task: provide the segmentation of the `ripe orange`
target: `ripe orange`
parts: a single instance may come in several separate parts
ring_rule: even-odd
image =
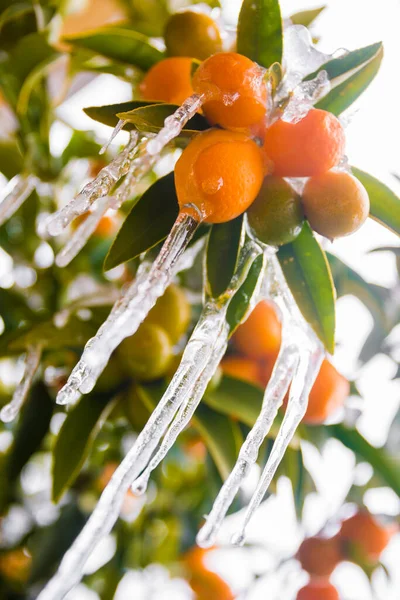
[[[205,94],[205,101],[203,105],[203,111],[207,119],[213,124],[217,124],[228,129],[243,129],[257,124],[265,118],[267,102],[267,90],[264,78],[264,71],[255,63],[249,59],[239,54],[231,52],[215,54],[203,62],[196,71],[193,78],[193,88],[196,94]]]
[[[164,102],[181,105],[183,101],[193,94],[191,79],[191,73],[192,59],[188,57],[171,57],[163,60],[154,65],[146,74],[139,87],[141,96],[143,100]]]
[[[311,575],[311,576],[325,578],[329,577],[342,559],[340,544],[337,537],[328,538],[318,537],[310,537],[302,542],[298,552],[297,557],[303,569]]]
[[[343,522],[338,536],[344,547],[344,552],[348,558],[359,558],[366,561],[373,562],[377,562],[381,554],[388,544],[393,534],[397,531],[397,527],[386,526],[382,524],[366,510],[361,510],[353,516]]]
[[[308,424],[319,424],[323,422],[339,408],[343,405],[350,392],[350,385],[347,379],[341,375],[331,363],[325,359],[322,364],[318,375],[310,393],[307,410],[302,422]]]
[[[203,549],[196,547],[186,553],[183,560],[185,568],[188,572],[188,581],[193,591],[195,592],[197,600],[234,600],[233,594],[227,583],[217,574],[207,569],[204,563],[204,559],[207,554],[215,548]]]
[[[324,173],[338,164],[344,153],[345,143],[345,134],[342,126],[338,119],[329,112],[317,109],[311,109],[303,119],[296,123],[292,123],[281,120],[276,121],[266,132],[264,147],[268,157],[274,164],[274,174],[281,176],[294,177],[307,177]]]
[[[199,134],[192,140],[183,152],[175,167],[175,182],[179,205],[181,209],[186,205],[191,204],[195,205],[205,221],[211,223],[219,223],[228,221],[235,218],[245,211],[254,200],[261,186],[265,172],[265,167],[261,150],[250,138],[243,134],[220,130],[212,129]]]
[[[358,230],[368,217],[370,205],[368,193],[360,181],[347,172],[330,171],[323,174],[311,177],[306,184],[303,192],[302,199],[304,211],[312,228],[319,233],[330,239],[348,235]]]
[[[339,596],[338,592],[334,586],[327,581],[311,581],[299,591],[297,596],[297,600],[339,600]]]
[[[221,362],[221,366],[223,373],[232,377],[249,383],[258,386],[263,385],[263,377],[262,377],[260,364],[253,360],[244,357],[236,356],[228,356]]]
[[[189,56],[197,59],[202,60],[222,50],[222,41],[219,29],[215,21],[209,15],[188,10],[189,11],[180,12],[173,14],[169,19],[166,26],[164,35],[167,51],[170,56]]]
[[[274,303],[270,301],[264,300],[257,304],[245,323],[240,326],[234,335],[233,341],[237,349],[246,356],[255,359],[261,359],[269,357],[275,357],[279,350],[281,342],[281,324]]]

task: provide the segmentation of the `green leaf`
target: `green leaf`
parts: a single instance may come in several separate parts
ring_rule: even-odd
[[[160,103],[136,108],[127,112],[121,112],[117,114],[118,118],[128,122],[136,129],[143,132],[158,133],[164,125],[165,119],[172,115],[179,107],[173,104]],[[187,123],[180,133],[180,137],[191,137],[200,131],[208,130],[210,126],[203,116],[199,114],[195,114]]]
[[[72,159],[83,158],[97,158],[101,147],[102,146],[95,141],[95,136],[90,132],[76,130],[73,133],[69,142],[65,148],[61,156],[62,165],[67,165]]]
[[[85,35],[80,35],[64,38],[64,41],[75,46],[89,49],[108,58],[117,60],[137,67],[145,71],[164,58],[164,53],[151,44],[145,36],[131,29],[120,27],[103,27],[90,32]]]
[[[133,207],[124,222],[105,259],[104,269],[108,270],[139,255],[156,245],[167,237],[178,215],[179,210],[174,183],[174,174],[170,173],[153,184]]]
[[[40,64],[45,63],[59,55],[47,42],[45,34],[39,33],[33,33],[22,38],[10,54],[11,66],[13,71],[13,75],[17,76],[22,84],[27,78]]]
[[[33,454],[40,449],[43,440],[49,429],[50,421],[53,413],[54,403],[47,390],[46,386],[41,382],[33,386],[26,403],[21,413],[17,429],[15,433],[14,440],[8,459],[7,468],[7,473],[10,480],[15,481],[23,468]]]
[[[352,72],[368,62],[372,59],[377,56],[378,52],[382,51],[382,43],[379,42],[350,52],[338,58],[333,59],[324,64],[316,71],[305,77],[305,80],[310,80],[315,78],[320,71],[324,70],[327,72],[329,80],[335,85],[335,79]]]
[[[383,56],[383,49],[382,46],[373,59],[368,62],[350,77],[335,87],[323,98],[314,107],[322,109],[330,112],[338,116],[345,110],[354,103],[370,84],[378,73]]]
[[[74,316],[69,319],[64,327],[57,328],[52,320],[39,323],[30,327],[28,331],[16,332],[16,337],[9,345],[10,351],[22,351],[29,346],[36,345],[40,345],[44,348],[49,349],[56,349],[68,347],[82,347],[95,331],[94,326],[89,322],[83,321]]]
[[[221,475],[222,479],[227,479],[236,462],[243,440],[240,428],[238,424],[228,417],[215,412],[206,406],[200,404],[193,418],[193,424],[201,435]]]
[[[283,45],[283,29],[279,0],[244,0],[242,6],[239,17],[237,40],[237,51],[242,54],[255,61],[265,68],[269,68],[275,62],[282,63]]]
[[[302,25],[306,27],[310,26],[315,19],[320,15],[323,10],[325,10],[326,6],[322,6],[317,8],[298,12],[290,16],[290,19],[294,25]]]
[[[60,55],[54,52],[47,57],[47,58],[37,65],[36,65],[25,79],[19,94],[16,110],[21,115],[25,115],[27,112],[29,107],[31,95],[38,86],[40,81],[48,74],[48,72],[54,61],[58,59]]]
[[[325,427],[326,433],[331,436],[339,440],[362,460],[368,462],[374,469],[375,473],[383,482],[391,487],[399,497],[400,495],[400,472],[395,463],[384,449],[372,446],[357,430],[349,428],[340,424]]]
[[[294,297],[304,317],[309,323],[330,353],[333,353],[335,344],[335,291],[332,277],[326,256],[312,232],[310,227],[306,221],[300,234],[292,243],[282,246],[278,252],[278,257],[286,279]]]
[[[23,167],[23,159],[22,155],[18,146],[15,142],[9,141],[0,141],[0,172],[8,179],[10,179],[21,172]]]
[[[359,169],[352,167],[352,172],[365,187],[369,195],[370,203],[370,217],[377,221],[399,236],[400,234],[400,198],[387,186],[372,176]]]
[[[156,102],[138,101],[130,101],[116,104],[100,106],[96,106],[85,108],[84,111],[89,117],[96,121],[113,128],[116,126],[119,120],[116,114],[133,111],[138,108],[150,106],[158,103]],[[128,124],[123,128],[128,131],[134,130],[135,126],[131,123],[126,123]]]
[[[52,499],[56,502],[60,499],[65,490],[69,488],[79,473],[89,453],[96,436],[115,405],[115,401],[111,401],[109,393],[97,394],[95,393],[87,396],[83,396],[79,403],[68,415],[58,435],[53,452],[53,466]]]
[[[262,389],[239,379],[224,375],[220,384],[214,391],[205,394],[204,402],[211,408],[220,413],[230,416],[251,427],[253,426],[261,410],[264,393]]]
[[[206,287],[206,292],[210,297],[217,298],[223,294],[227,289],[234,274],[238,263],[239,253],[244,241],[245,234],[244,219],[242,215],[226,223],[213,225],[210,231],[207,244],[206,267],[207,278]]]
[[[264,255],[259,255],[254,261],[244,282],[232,299],[229,305],[227,313],[227,320],[229,327],[230,335],[232,335],[236,329],[243,321],[247,315],[252,305],[253,300],[258,293],[260,285],[264,275],[265,258]]]

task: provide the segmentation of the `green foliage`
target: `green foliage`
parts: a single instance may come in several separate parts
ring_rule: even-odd
[[[370,201],[370,217],[377,221],[398,235],[400,235],[400,200],[390,188],[372,176],[356,168],[352,168],[353,173],[361,182],[365,187],[369,195]]]
[[[116,117],[134,125],[134,128],[141,132],[158,133],[164,125],[165,119],[174,114],[178,106],[163,103],[161,104],[152,104],[147,106],[139,107],[131,111],[118,113]],[[208,129],[209,125],[203,116],[196,114],[187,124],[181,132],[180,137],[190,138],[198,132]]]
[[[263,277],[263,269],[265,265],[265,256],[260,254],[254,261],[245,280],[242,285],[234,296],[229,305],[227,313],[227,322],[229,325],[230,335],[232,335],[236,329],[244,320],[247,315],[254,300],[259,292]]]
[[[244,0],[239,17],[237,40],[237,51],[262,65],[267,68],[276,62],[281,63],[283,50],[283,28],[279,0]]]

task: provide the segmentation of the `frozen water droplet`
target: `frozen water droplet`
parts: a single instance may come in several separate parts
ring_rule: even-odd
[[[119,119],[119,120],[112,133],[109,139],[103,146],[100,150],[99,153],[101,155],[105,153],[110,145],[118,134],[123,128],[127,122],[126,120]]]
[[[131,489],[134,494],[139,496],[144,494],[146,492],[148,484],[149,479],[149,475],[143,475],[145,476],[141,476],[132,484]]]
[[[21,381],[17,386],[14,392],[11,402],[1,409],[0,417],[3,422],[9,422],[15,419],[23,405],[30,391],[34,377],[39,366],[42,352],[41,346],[32,346],[28,348],[26,356],[24,373]]]
[[[231,543],[232,545],[240,547],[244,545],[246,537],[244,532],[238,532],[234,534],[233,534],[231,538]]]

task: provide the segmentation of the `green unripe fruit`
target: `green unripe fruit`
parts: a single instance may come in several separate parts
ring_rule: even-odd
[[[166,332],[161,327],[146,322],[142,324],[137,332],[132,336],[124,340],[119,347],[118,352],[118,356],[123,363],[126,371],[130,376],[140,381],[151,381],[163,377],[167,371],[172,357],[172,347],[170,339]]]
[[[222,40],[218,26],[212,18],[205,14],[192,11],[186,11],[177,13],[171,16],[167,23],[164,35],[167,51],[170,56],[181,56],[190,57],[203,60],[215,53],[222,51]]]
[[[177,343],[186,330],[189,324],[191,315],[191,307],[184,291],[176,285],[170,285],[146,318],[146,323],[151,323],[162,327],[169,336],[172,343]]]
[[[257,238],[263,243],[274,246],[279,246],[293,241],[299,234],[301,230],[304,218],[300,197],[286,180],[276,176],[267,176],[256,199],[247,211],[248,219],[250,227]]]

